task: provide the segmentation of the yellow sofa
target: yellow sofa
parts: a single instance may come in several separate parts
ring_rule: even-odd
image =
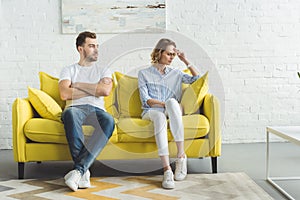
[[[13,147],[14,159],[18,164],[18,176],[20,179],[24,178],[24,168],[26,162],[59,161],[71,160],[63,125],[60,119],[60,115],[64,108],[65,102],[60,99],[58,91],[58,79],[40,71],[40,89],[28,88],[28,98],[16,98],[13,104],[12,115],[13,125],[12,129],[13,133]],[[96,159],[103,160],[136,159],[158,158],[157,149],[153,133],[153,127],[152,122],[141,119],[140,115],[142,111],[139,96],[137,83],[137,78],[125,75],[116,71],[113,75],[113,89],[110,95],[104,98],[107,111],[113,115],[116,122],[115,130],[107,145]],[[190,85],[183,85],[183,92],[182,103],[184,111],[183,119],[185,135],[185,152],[189,158],[194,158],[211,157],[212,172],[217,174],[217,158],[221,153],[220,115],[218,99],[213,95],[208,93],[207,73],[197,83]],[[168,132],[170,157],[176,157],[176,144],[173,140],[171,133]],[[93,127],[83,126],[84,134],[89,134],[93,131]]]

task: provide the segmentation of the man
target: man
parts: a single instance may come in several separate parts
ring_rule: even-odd
[[[112,83],[111,74],[109,70],[103,67],[100,67],[98,62],[96,62],[98,58],[98,44],[95,33],[88,32],[87,31],[79,34],[76,40],[76,48],[80,55],[80,59],[79,62],[63,68],[60,75],[59,88],[61,99],[66,100],[66,107],[62,114],[62,118],[71,155],[74,162],[74,169],[67,173],[64,178],[67,186],[75,192],[78,188],[86,188],[90,187],[90,175],[89,168],[104,147],[111,136],[114,129],[114,120],[112,116],[105,111],[103,96],[107,96],[110,94],[112,87]],[[81,126],[86,124],[94,126],[93,134],[89,138],[85,138]]]

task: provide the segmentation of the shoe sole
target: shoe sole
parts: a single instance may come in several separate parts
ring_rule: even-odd
[[[185,179],[186,177],[186,176],[182,178],[175,178],[174,176],[174,180],[179,181],[181,181]]]
[[[162,185],[163,188],[166,189],[174,189],[176,187],[174,186],[176,185],[167,187]]]
[[[90,186],[92,185],[88,182],[83,182],[85,183],[79,183],[78,189],[79,188],[80,189],[84,189],[92,187]]]

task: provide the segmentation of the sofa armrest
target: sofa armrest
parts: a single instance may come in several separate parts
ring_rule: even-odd
[[[203,113],[208,119],[210,123],[210,128],[208,136],[210,149],[210,156],[214,157],[222,155],[221,154],[221,137],[220,118],[220,111],[219,102],[216,96],[215,96],[211,94],[207,94],[204,99],[202,107],[203,109]]]
[[[24,162],[26,161],[25,150],[26,138],[23,131],[25,123],[30,119],[34,117],[34,112],[32,107],[28,99],[25,99],[17,98],[14,102],[12,106],[12,118],[13,124],[12,122],[13,140],[13,146],[14,160],[18,162]]]

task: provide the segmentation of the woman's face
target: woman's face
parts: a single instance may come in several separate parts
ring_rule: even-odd
[[[170,65],[172,61],[176,55],[175,51],[175,47],[172,45],[168,45],[170,46],[167,46],[165,51],[161,54],[161,57],[159,61],[159,64],[168,65]]]

